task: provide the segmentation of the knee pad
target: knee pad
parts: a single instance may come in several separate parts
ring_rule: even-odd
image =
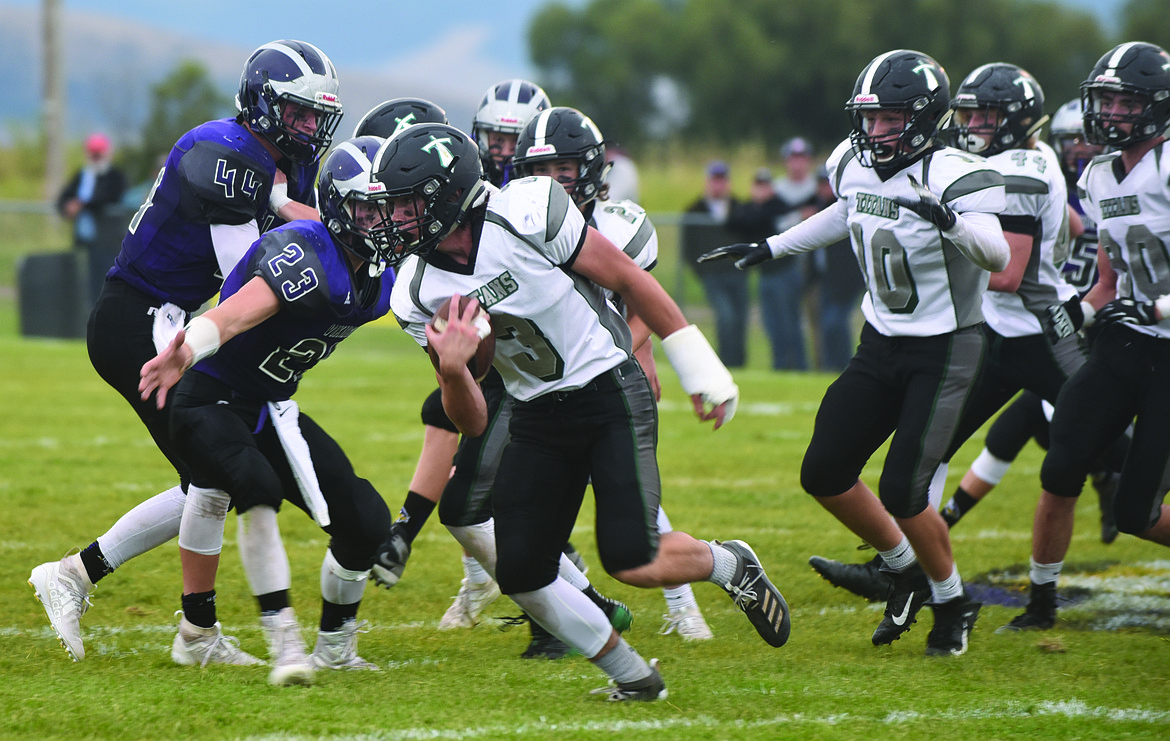
[[[448,526],[449,531],[466,552],[476,559],[479,563],[494,579],[496,575],[496,554],[494,524],[494,520],[490,519],[485,522],[477,525],[465,526]]]
[[[440,390],[436,389],[424,401],[421,408],[421,418],[424,425],[446,430],[453,433],[458,433],[459,431],[455,424],[450,420],[443,407]]]
[[[217,489],[209,489],[192,485],[188,489],[179,528],[179,546],[185,550],[202,555],[216,555],[221,552],[225,519],[232,499],[227,493]]]
[[[1012,461],[999,459],[985,447],[971,466],[971,472],[987,483],[993,485],[998,485],[1012,465]]]
[[[370,570],[354,570],[344,568],[336,559],[331,550],[327,550],[321,566],[321,593],[324,600],[331,603],[341,605],[351,605],[361,601]]]

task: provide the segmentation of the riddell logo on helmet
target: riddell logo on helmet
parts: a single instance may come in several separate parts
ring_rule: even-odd
[[[500,123],[507,124],[512,124],[517,125],[521,124],[525,122],[514,116],[500,116],[498,120]]]
[[[323,103],[327,103],[336,105],[340,102],[338,96],[327,92],[317,92],[316,97],[317,101]]]
[[[1099,75],[1094,78],[1094,82],[1103,83],[1121,83],[1121,78],[1111,75]]]
[[[854,97],[853,102],[859,104],[875,103],[879,102],[877,94],[861,94]]]
[[[367,186],[366,191],[368,194],[372,194],[385,192],[386,189],[384,184],[379,182],[370,182]]]
[[[528,156],[532,157],[545,155],[556,154],[556,148],[552,145],[544,145],[531,147],[527,151]]]

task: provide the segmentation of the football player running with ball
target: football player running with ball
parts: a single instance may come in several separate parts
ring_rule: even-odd
[[[949,102],[949,82],[945,71],[931,57],[913,50],[896,50],[879,55],[862,70],[846,106],[853,123],[852,135],[832,153],[826,165],[838,202],[762,244],[732,244],[706,253],[700,260],[734,258],[739,268],[813,250],[849,237],[867,282],[862,307],[866,321],[855,356],[823,397],[801,471],[802,487],[855,534],[874,547],[904,587],[890,596],[900,600],[919,562],[928,580],[935,623],[926,640],[928,656],[963,655],[981,605],[966,596],[952,553],[946,525],[928,500],[928,487],[958,425],[961,411],[982,366],[985,347],[981,301],[989,275],[1006,267],[1011,253],[996,215],[1005,207],[1004,178],[985,161],[934,141]],[[858,477],[869,458],[893,434],[879,484],[880,501]]]
[[[513,401],[509,440],[502,454],[492,494],[495,518],[495,575],[501,590],[554,635],[586,656],[613,680],[602,692],[610,700],[654,700],[665,696],[665,685],[653,662],[648,663],[614,630],[602,609],[556,574],[590,479],[596,501],[598,549],[603,568],[620,581],[646,589],[709,579],[726,589],[769,645],[783,646],[790,632],[789,609],[748,545],[740,541],[703,543],[678,530],[660,535],[655,525],[661,492],[655,453],[657,418],[653,392],[632,352],[630,330],[602,289],[616,291],[659,337],[701,419],[721,426],[733,416],[739,390],[713,350],[656,281],[597,231],[589,227],[561,185],[550,178],[523,178],[498,191],[486,181],[474,140],[453,127],[421,123],[388,140],[376,158],[374,176],[384,187],[384,228],[374,231],[405,258],[391,303],[397,318],[421,346],[433,345],[441,358],[439,373],[444,409],[464,434],[480,435],[489,423],[483,393],[466,366],[479,344],[470,308],[463,317],[452,313],[443,333],[427,328],[434,310],[451,295],[472,295],[491,312],[497,340],[495,364]],[[451,530],[473,556],[487,556],[468,531]]]
[[[630,200],[612,201],[608,198],[606,145],[599,130],[590,118],[573,108],[555,107],[543,111],[529,121],[519,135],[513,160],[516,177],[549,176],[562,184],[588,223],[632,258],[639,266],[648,271],[656,265],[658,257],[658,236],[644,209]],[[705,621],[689,584],[663,588],[668,607],[662,634],[676,633],[686,641],[711,639],[713,634]],[[651,384],[656,400],[661,397],[649,327],[618,298],[612,296],[630,327],[635,356]],[[668,532],[672,527],[661,506],[658,513],[659,532]]]

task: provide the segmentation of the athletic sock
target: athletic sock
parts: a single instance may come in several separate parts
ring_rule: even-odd
[[[321,632],[335,632],[340,630],[346,621],[355,619],[361,602],[342,605],[323,600],[321,617],[319,628]]]
[[[260,611],[264,614],[274,614],[291,605],[289,590],[280,590],[256,596],[259,606]]]
[[[959,486],[956,490],[952,497],[942,509],[941,514],[948,527],[952,527],[968,512],[980,501],[965,491]]]
[[[181,598],[183,613],[188,622],[199,627],[206,628],[214,627],[217,620],[215,600],[215,589],[207,592],[184,594]]]
[[[879,551],[882,559],[889,568],[900,573],[904,571],[915,563],[917,559],[914,551],[908,539],[904,534],[902,540],[893,548],[887,551]]]
[[[594,659],[593,662],[612,679],[619,683],[629,683],[644,679],[651,675],[651,670],[648,663],[624,639],[619,637],[619,641],[617,645],[603,656]]]
[[[95,584],[105,576],[113,572],[114,568],[106,560],[96,539],[79,554],[86,573],[91,583]]]
[[[401,524],[405,536],[408,542],[413,542],[435,507],[436,503],[413,491],[409,491],[395,524]]]

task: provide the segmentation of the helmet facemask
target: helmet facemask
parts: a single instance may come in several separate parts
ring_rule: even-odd
[[[384,270],[391,257],[371,235],[371,231],[379,225],[382,214],[374,198],[381,192],[381,185],[371,180],[371,162],[383,140],[373,136],[352,139],[344,142],[334,149],[324,161],[318,184],[318,208],[323,223],[337,241],[356,257],[370,265],[370,274],[375,277]]]
[[[1128,42],[1114,48],[1100,59],[1081,88],[1085,132],[1089,142],[1119,149],[1163,135],[1170,124],[1170,55],[1156,45],[1139,42]]]
[[[305,42],[285,40],[266,44],[255,51],[245,65],[236,99],[242,118],[255,133],[265,139],[282,155],[299,164],[307,165],[317,161],[327,151],[342,114],[336,71],[332,63],[319,49]],[[316,118],[312,125],[305,126],[307,117]]]

